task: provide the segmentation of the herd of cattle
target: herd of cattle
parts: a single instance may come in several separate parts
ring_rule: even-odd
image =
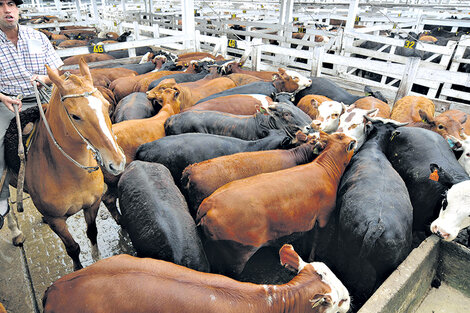
[[[44,312],[347,312],[353,304],[358,309],[423,238],[432,232],[446,240],[454,240],[460,230],[470,225],[470,120],[465,112],[451,110],[435,116],[434,102],[422,96],[406,96],[390,106],[379,92],[368,91],[364,96],[352,95],[325,77],[306,77],[294,71],[280,68],[277,72],[243,70],[243,60],[228,60],[205,53],[174,54],[147,50],[142,63],[91,69],[94,84],[110,103],[114,134],[126,157],[128,166],[122,175],[114,176],[103,171],[108,188],[102,199],[114,218],[128,233],[140,258],[123,255],[110,257],[61,278],[50,286],[43,297]],[[247,278],[251,283],[229,279],[242,277],[252,258],[264,247],[279,249],[281,264],[297,272],[281,279],[282,274],[258,264],[262,278]],[[65,64],[76,64],[81,57],[90,62],[113,58],[100,53],[64,59]],[[264,281],[284,284],[255,284]]]

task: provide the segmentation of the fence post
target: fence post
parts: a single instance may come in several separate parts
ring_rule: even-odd
[[[221,41],[220,51],[221,55],[225,58],[227,57],[227,50],[228,40],[226,35],[224,35],[220,37]]]
[[[321,75],[322,57],[323,59],[324,47],[322,46],[315,46],[313,52],[313,56],[311,74],[314,77],[320,77]]]
[[[410,92],[418,70],[421,59],[418,57],[409,57],[405,67],[405,71],[402,78],[395,98],[394,103],[398,100],[405,96]]]
[[[154,38],[160,38],[159,29],[159,24],[153,24],[153,30],[154,28],[153,32]]]

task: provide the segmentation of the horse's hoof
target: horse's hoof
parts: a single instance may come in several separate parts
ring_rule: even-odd
[[[77,264],[74,263],[74,271],[76,271],[82,269],[83,267],[81,263]]]
[[[20,234],[12,239],[12,242],[14,246],[20,246],[24,243],[25,239],[25,237],[23,233]]]

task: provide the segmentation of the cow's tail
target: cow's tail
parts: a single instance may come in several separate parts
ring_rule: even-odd
[[[375,223],[370,222],[367,230],[364,236],[362,243],[361,249],[359,255],[360,258],[365,258],[369,256],[371,251],[374,247],[377,241],[383,233],[385,230],[385,226],[382,220],[379,217],[379,220]],[[376,224],[372,226],[371,224]]]

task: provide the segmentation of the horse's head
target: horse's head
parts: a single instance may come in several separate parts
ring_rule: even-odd
[[[81,76],[71,74],[64,77],[58,75],[46,65],[49,77],[56,87],[53,91],[48,111],[55,111],[59,119],[56,123],[60,124],[64,129],[66,134],[77,141],[82,143],[75,146],[82,148],[84,147],[90,149],[94,154],[95,159],[109,172],[114,175],[120,174],[124,169],[126,163],[124,154],[117,143],[111,127],[111,122],[108,113],[109,107],[109,103],[97,89],[93,85],[93,80],[87,64],[82,57],[79,63]],[[53,120],[49,121],[52,127]]]

